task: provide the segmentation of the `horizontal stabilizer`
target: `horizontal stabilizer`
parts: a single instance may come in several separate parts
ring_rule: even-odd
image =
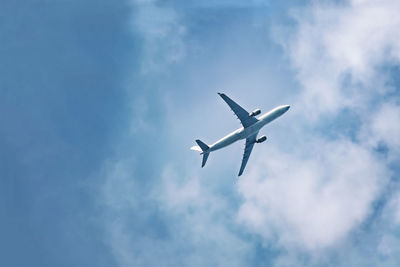
[[[195,151],[202,152],[201,148],[198,146],[192,146],[190,149]]]
[[[201,149],[203,151],[207,151],[209,148],[209,146],[200,140],[196,139],[198,140],[195,140],[198,145]]]

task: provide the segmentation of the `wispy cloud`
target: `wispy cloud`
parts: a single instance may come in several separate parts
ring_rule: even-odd
[[[100,197],[101,205],[104,209],[103,218],[106,242],[109,246],[119,266],[204,266],[245,266],[244,261],[251,247],[246,241],[242,240],[233,227],[235,214],[227,199],[221,195],[214,195],[196,173],[192,173],[187,176],[181,176],[170,166],[165,168],[158,183],[153,185],[149,191],[143,191],[142,184],[135,181],[134,161],[120,161],[118,162],[109,162],[102,172],[104,181]]]
[[[368,120],[365,126],[366,128],[362,133],[367,142],[369,141],[372,146],[378,146],[380,141],[385,144],[392,150],[398,151],[400,144],[400,124],[397,122],[400,122],[400,106],[395,104],[390,101],[383,101],[379,107],[373,112],[373,116]]]
[[[149,0],[133,0],[132,2],[134,11],[132,23],[133,30],[139,34],[143,41],[142,52],[139,57],[141,58],[141,68],[142,74],[163,71],[168,65],[176,62],[183,58],[185,54],[185,46],[183,40],[185,32],[185,28],[180,21],[179,14],[171,7],[164,5],[157,1]]]

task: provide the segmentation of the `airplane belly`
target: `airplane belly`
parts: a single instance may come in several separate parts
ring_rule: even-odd
[[[273,112],[266,114],[260,118],[260,123],[262,124],[261,128],[262,127],[269,123],[277,118],[282,115],[281,113]]]
[[[245,128],[241,135],[241,138],[239,139],[245,139],[259,131],[260,129],[263,125],[259,124],[261,123],[256,123],[258,124],[255,124],[247,128]]]
[[[215,144],[214,143],[210,149],[213,151],[220,149],[229,145],[241,139],[241,135],[240,133],[236,133],[238,134],[228,136],[218,141]]]

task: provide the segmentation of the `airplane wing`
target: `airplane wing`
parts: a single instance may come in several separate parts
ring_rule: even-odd
[[[240,170],[238,176],[241,176],[246,166],[248,160],[252,151],[253,147],[256,142],[256,140],[258,132],[248,137],[246,140],[245,148],[241,165]]]
[[[243,108],[223,93],[218,93],[221,97],[229,106],[230,107],[241,122],[244,128],[248,127],[252,125],[258,121],[257,118],[254,117],[249,115],[249,113]]]

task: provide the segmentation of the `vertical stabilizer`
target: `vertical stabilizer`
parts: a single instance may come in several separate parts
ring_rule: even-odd
[[[204,153],[203,156],[202,163],[202,167],[204,167],[208,158],[209,154],[210,153]]]
[[[198,145],[198,147],[192,147],[193,150],[199,150],[196,148],[200,148],[201,150],[201,154],[203,154],[202,165],[202,167],[204,167],[207,161],[209,154],[208,149],[209,151],[209,146],[200,140],[196,139],[198,140],[195,140]]]

